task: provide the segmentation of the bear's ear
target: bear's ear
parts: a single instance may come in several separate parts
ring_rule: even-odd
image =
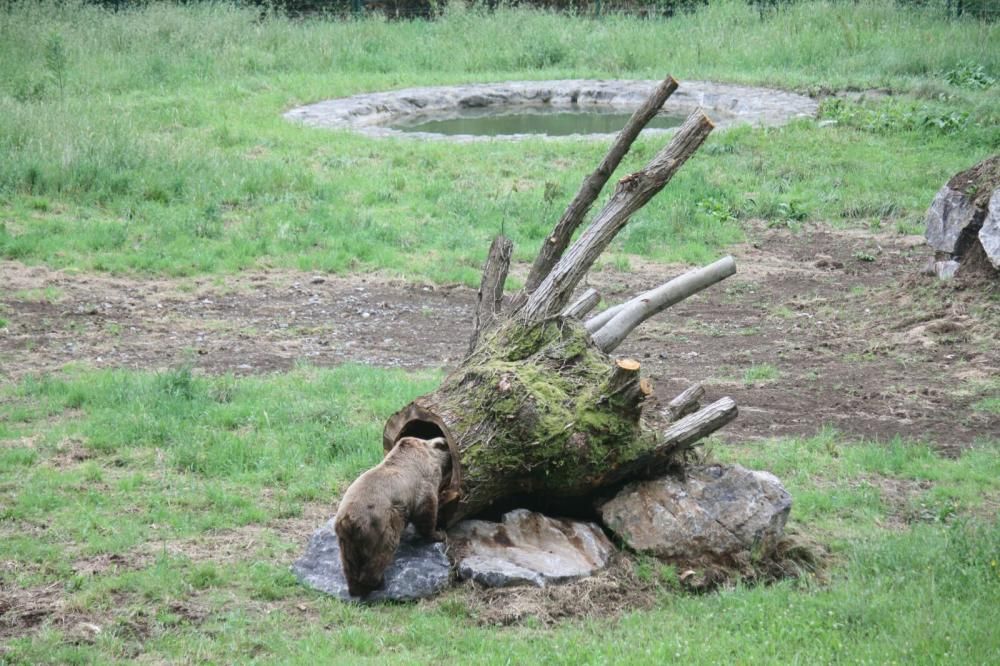
[[[427,440],[427,445],[432,448],[434,448],[445,451],[449,451],[449,448],[447,442],[444,437],[439,437]]]

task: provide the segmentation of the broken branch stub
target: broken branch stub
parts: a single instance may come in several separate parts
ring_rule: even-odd
[[[579,298],[564,309],[560,316],[564,318],[571,318],[580,319],[592,310],[599,302],[601,298],[599,292],[592,288],[588,288]]]
[[[565,306],[579,282],[618,233],[627,223],[632,215],[661,190],[686,161],[702,144],[714,127],[713,123],[700,109],[691,114],[673,136],[672,140],[641,170],[625,177],[620,180],[612,197],[579,238],[566,252],[528,298],[520,313],[526,321],[539,321],[556,314]]]
[[[671,422],[675,422],[684,416],[698,409],[700,400],[704,395],[705,391],[703,387],[700,383],[696,383],[684,391],[669,402],[666,407],[666,412]]]
[[[675,462],[679,453],[691,448],[702,439],[718,430],[736,418],[738,411],[735,401],[728,397],[724,397],[694,413],[672,424],[656,438],[656,445],[629,463],[610,470],[608,476],[602,480],[602,485],[608,485],[633,478],[650,477],[662,472]]]
[[[484,267],[480,286],[477,297],[477,304],[474,319],[474,329],[470,339],[469,348],[470,353],[474,350],[481,335],[491,328],[501,313],[504,285],[509,269],[513,248],[513,242],[501,234],[492,241]]]
[[[611,353],[637,327],[643,322],[667,308],[716,283],[736,273],[735,261],[730,255],[707,266],[689,272],[642,294],[623,305],[610,320],[592,334],[593,341],[601,350]]]

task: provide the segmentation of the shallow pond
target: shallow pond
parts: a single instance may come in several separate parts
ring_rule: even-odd
[[[607,108],[555,107],[548,106],[530,107],[520,107],[466,109],[448,112],[446,117],[426,115],[409,115],[387,125],[391,128],[406,132],[419,132],[449,135],[495,136],[529,134],[541,134],[551,136],[565,136],[577,134],[612,134],[621,130],[632,114]],[[647,124],[646,128],[669,129],[679,126],[684,120],[684,116],[672,114],[659,114]]]

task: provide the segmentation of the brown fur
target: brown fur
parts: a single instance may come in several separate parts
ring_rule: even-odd
[[[450,465],[450,453],[444,438],[425,440],[413,437],[401,438],[380,464],[364,473],[350,485],[341,502],[335,520],[335,530],[339,540],[342,566],[351,596],[364,596],[384,584],[384,572],[391,562],[400,541],[400,537],[408,522],[412,522],[423,537],[437,541],[444,540],[445,534],[437,529],[438,495],[443,475]]]

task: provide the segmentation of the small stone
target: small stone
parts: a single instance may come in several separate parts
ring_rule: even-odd
[[[73,633],[83,642],[92,643],[102,634],[103,630],[99,625],[89,622],[80,622],[75,625]]]
[[[320,276],[314,276],[310,281],[311,284],[321,284],[325,283],[326,279],[324,277]]]
[[[466,520],[455,525],[448,532],[450,552],[454,554],[459,578],[472,580],[489,587],[504,587],[518,585],[532,585],[538,587],[574,580],[588,576],[605,567],[614,551],[613,546],[598,526],[592,523],[552,518],[523,508],[506,513],[500,523],[480,520]]]
[[[740,466],[708,465],[688,469],[684,479],[671,476],[628,484],[612,499],[597,507],[604,524],[635,550],[680,563],[714,561],[725,564],[735,561],[749,561],[751,555],[770,555],[780,539],[792,504],[790,496],[773,474],[748,470]]]
[[[300,582],[307,586],[345,601],[370,602],[386,600],[399,601],[409,601],[432,596],[446,588],[450,582],[450,563],[446,554],[445,544],[427,541],[420,538],[410,525],[404,532],[393,561],[385,573],[385,585],[364,598],[353,597],[349,594],[340,559],[340,550],[332,518],[312,536],[303,555],[290,567]]]
[[[959,262],[954,260],[949,260],[945,261],[935,261],[935,272],[939,279],[946,280],[952,279],[960,266]]]

